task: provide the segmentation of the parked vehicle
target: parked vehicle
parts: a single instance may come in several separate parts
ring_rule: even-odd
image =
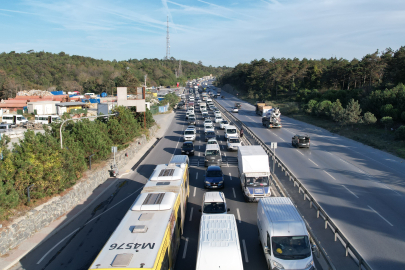
[[[219,215],[204,215],[201,217],[197,253],[197,260],[195,269],[198,270],[216,269],[227,270],[243,270],[243,265],[238,234],[236,221],[234,215],[230,214],[221,214]],[[218,235],[225,235],[228,237],[218,237]]]
[[[195,141],[196,137],[196,131],[192,129],[186,129],[184,132],[184,141]]]
[[[211,165],[215,165],[220,166],[222,165],[222,158],[220,149],[219,145],[211,144],[207,144],[206,147],[204,155],[204,163],[205,167],[207,167]]]
[[[292,146],[295,147],[305,147],[309,148],[310,146],[310,136],[307,134],[297,134],[292,137]]]
[[[229,125],[225,127],[225,138],[227,139],[233,137],[233,138],[237,138],[239,137],[237,131],[236,127],[232,125]]]
[[[29,122],[28,121],[23,115],[15,115],[11,114],[9,115],[3,115],[2,118],[2,122],[7,124],[11,124],[12,126],[16,126],[25,125]]]
[[[218,166],[212,165],[208,167],[205,174],[204,185],[205,188],[212,188],[214,189],[219,188],[223,188],[224,186],[224,176],[220,167]]]
[[[264,252],[269,269],[297,269],[314,270],[315,268],[313,260],[312,249],[309,239],[308,233],[304,222],[299,213],[289,198],[283,197],[271,197],[267,198],[262,198],[259,202],[257,210],[257,220],[259,235],[259,239]]]
[[[7,133],[12,131],[13,129],[11,124],[0,124],[0,133]]]
[[[213,214],[227,214],[227,212],[231,209],[227,208],[225,196],[223,192],[216,191],[212,191],[210,192],[205,192],[203,196],[202,209],[201,207],[200,212],[202,212],[202,215]]]
[[[240,146],[238,149],[238,162],[239,176],[241,184],[242,191],[244,195],[246,201],[251,202],[256,202],[260,199],[271,195],[270,184],[270,177],[271,177],[269,165],[269,159],[266,153],[260,145],[252,145],[248,146]]]
[[[192,141],[185,141],[182,146],[181,149],[181,153],[184,155],[190,155],[194,156],[194,145]]]
[[[229,150],[233,150],[237,151],[240,146],[242,146],[241,143],[240,138],[237,138],[231,137],[227,139],[227,149]]]
[[[229,123],[229,122],[225,120],[224,120],[220,122],[220,129],[225,129],[227,125],[228,127]]]

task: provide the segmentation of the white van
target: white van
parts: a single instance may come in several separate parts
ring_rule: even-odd
[[[9,124],[16,125],[23,125],[27,124],[28,120],[22,115],[14,115],[10,114],[12,115],[3,115],[2,118],[2,122]]]
[[[235,138],[239,137],[237,130],[237,128],[236,127],[232,125],[228,125],[227,127],[226,125],[225,132],[225,138],[227,139],[233,137],[237,137]]]
[[[297,210],[289,198],[283,197],[267,197],[259,200],[257,211],[257,220],[260,242],[263,248],[267,264],[269,269],[296,269],[311,270],[315,269],[309,237],[305,224]]]
[[[56,121],[61,121],[61,118],[57,115],[35,115],[35,123],[48,124],[50,124]]]
[[[207,144],[204,156],[204,163],[205,167],[211,166],[212,165],[221,167],[222,163],[222,157],[219,145],[217,144]]]
[[[215,214],[213,215],[204,215],[201,217],[198,244],[196,270],[209,270],[213,269],[230,270],[243,270],[243,263],[241,253],[236,221],[233,214]]]

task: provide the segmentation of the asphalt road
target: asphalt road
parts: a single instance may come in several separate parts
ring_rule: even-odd
[[[279,129],[267,129],[261,125],[261,117],[256,115],[254,106],[237,99],[225,92],[221,92],[225,99],[218,98],[217,101],[229,111],[237,101],[242,103],[242,108],[235,116],[245,124],[268,145],[272,142],[279,143],[275,153],[282,161],[306,187],[325,210],[373,269],[405,269],[405,259],[403,255],[405,248],[405,196],[405,161],[389,154],[337,135],[316,127],[281,115],[283,127]],[[311,138],[311,148],[297,149],[291,146],[291,137],[298,132],[308,133]]]
[[[184,110],[177,112],[175,118],[168,129],[165,135],[134,172],[121,179],[101,196],[88,208],[76,218],[57,233],[39,245],[29,253],[20,261],[22,268],[27,270],[64,269],[88,269],[141,190],[157,164],[168,163],[173,154],[180,154],[183,132],[186,126]],[[224,149],[225,144],[223,132],[216,128],[222,149],[223,161],[223,171],[226,175],[224,192],[230,209],[230,213],[235,215],[237,221],[244,269],[266,269],[266,263],[263,252],[259,245],[257,234],[256,217],[257,203],[245,204],[237,175],[237,152],[229,152]],[[203,180],[205,172],[202,155],[205,148],[201,113],[197,113],[198,121],[198,136],[195,143],[196,155],[190,158],[190,197],[187,208],[185,228],[176,263],[176,269],[195,269],[198,233],[201,213],[199,211],[202,201],[202,196],[205,191],[203,187]]]

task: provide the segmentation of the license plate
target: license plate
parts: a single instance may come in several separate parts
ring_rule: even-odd
[[[189,154],[189,152],[186,152],[186,154]]]

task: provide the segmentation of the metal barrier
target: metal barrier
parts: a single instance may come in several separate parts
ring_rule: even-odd
[[[294,175],[273,152],[270,147],[266,144],[258,137],[242,122],[224,108],[218,101],[214,101],[222,113],[224,115],[234,123],[239,129],[243,127],[245,140],[248,136],[251,144],[261,145],[265,151],[277,165],[284,172],[286,176],[289,176],[289,181],[294,181],[294,186],[298,186],[299,193],[303,192],[303,200],[309,200],[310,208],[314,207],[317,212],[317,217],[318,219],[321,215],[325,222],[325,229],[330,228],[334,234],[334,238],[335,242],[339,238],[346,251],[345,250],[346,256],[351,255],[357,262],[360,269],[372,270],[368,263],[361,256],[328,215],[299,180]],[[323,248],[319,248],[318,250],[324,258],[330,269],[336,269]],[[273,178],[276,184],[283,195],[287,197],[290,197],[278,179],[273,172]],[[306,220],[305,222],[309,233],[315,244],[319,247],[321,246],[308,224]]]

